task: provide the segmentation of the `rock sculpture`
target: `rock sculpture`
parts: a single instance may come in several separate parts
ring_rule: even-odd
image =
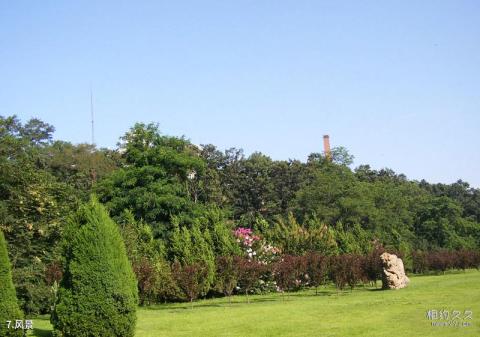
[[[407,286],[409,282],[409,278],[406,276],[402,260],[395,255],[384,252],[380,257],[383,263],[382,284],[382,289],[399,289],[403,288]]]

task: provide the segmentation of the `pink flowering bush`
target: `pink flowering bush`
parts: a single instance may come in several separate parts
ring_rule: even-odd
[[[236,241],[240,244],[242,249],[245,253],[248,258],[251,259],[257,256],[257,252],[261,239],[259,236],[253,234],[253,232],[250,228],[238,227],[234,232],[234,236],[236,237]]]
[[[253,234],[253,230],[249,228],[239,227],[234,232],[235,237],[237,238],[237,242],[241,243],[246,247],[252,247],[254,243],[262,239],[258,236]]]
[[[279,254],[281,253],[280,249],[269,244],[263,239],[259,236],[254,234],[251,228],[238,227],[234,232],[234,235],[236,238],[237,243],[239,243],[247,258],[251,259],[255,259],[264,264],[268,264],[274,261]]]
[[[277,286],[270,269],[269,266],[277,260],[281,252],[279,248],[275,247],[268,243],[258,235],[254,234],[252,229],[248,228],[240,227],[234,231],[234,235],[237,241],[245,255],[246,259],[250,261],[254,261],[259,264],[265,266],[257,282],[250,288],[250,292],[255,293],[263,293],[273,291],[275,291]],[[240,291],[240,286],[236,289]]]

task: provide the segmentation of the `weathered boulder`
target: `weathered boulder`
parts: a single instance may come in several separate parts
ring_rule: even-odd
[[[382,289],[399,289],[403,288],[407,286],[409,282],[409,278],[406,276],[402,260],[395,255],[384,252],[380,257],[383,263],[382,284]]]

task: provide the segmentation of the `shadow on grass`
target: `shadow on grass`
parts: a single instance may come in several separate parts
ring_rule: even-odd
[[[477,269],[468,269],[464,270],[458,269],[451,269],[443,272],[441,271],[426,271],[422,273],[410,273],[406,276],[410,275],[416,277],[441,276],[449,275],[466,274],[472,271],[480,271]]]
[[[318,289],[317,292],[313,291],[303,292],[289,292],[287,296],[287,294],[285,294],[286,297],[299,298],[306,298],[324,296],[333,296],[338,294],[339,293],[346,292],[345,290],[341,291],[339,291],[332,289]],[[279,295],[280,300],[281,299],[281,295]]]
[[[35,328],[33,329],[33,333],[32,335],[36,337],[51,337],[52,335],[50,330],[48,330]]]
[[[250,302],[248,303],[246,298],[242,297],[241,299],[232,300],[232,303],[226,302],[215,303],[201,302],[194,302],[193,309],[198,308],[207,308],[211,307],[216,308],[223,308],[234,307],[239,305],[252,304],[256,303],[281,301],[281,297],[255,298],[250,297]],[[186,303],[180,304],[176,303],[150,306],[142,307],[142,309],[146,310],[159,311],[163,311],[167,310],[172,312],[184,310],[191,310],[192,308],[190,303],[184,302]]]
[[[282,294],[278,293],[272,296],[264,295],[255,295],[249,296],[249,303],[244,295],[232,297],[231,303],[226,300],[212,303],[211,299],[205,300],[204,299],[194,302],[193,309],[200,308],[225,308],[234,307],[259,303],[276,302],[280,303],[305,298],[315,298],[326,297],[347,296],[353,291],[349,290],[337,291],[329,289],[319,289],[316,294],[314,291],[306,292],[291,292],[282,296]],[[192,306],[188,301],[183,303],[168,303],[157,305],[146,306],[140,307],[144,310],[155,311],[168,311],[173,313],[188,310],[192,310]],[[365,288],[364,290],[376,290],[369,288],[369,289]]]

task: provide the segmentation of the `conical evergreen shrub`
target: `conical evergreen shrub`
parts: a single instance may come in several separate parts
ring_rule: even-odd
[[[11,267],[9,262],[6,242],[2,231],[0,229],[0,337],[21,336],[23,335],[23,331],[19,330],[13,330],[16,320],[20,320],[23,319],[23,315],[18,305],[16,294],[12,279]],[[7,329],[7,321],[11,321],[12,323],[11,329]]]
[[[58,291],[58,295],[52,318],[56,336],[71,337],[95,336],[102,337],[129,337],[134,335],[138,297],[136,280],[127,256],[125,246],[117,226],[109,217],[104,207],[100,205],[96,199],[92,198],[90,202],[80,208],[68,225],[65,235],[65,271]]]

